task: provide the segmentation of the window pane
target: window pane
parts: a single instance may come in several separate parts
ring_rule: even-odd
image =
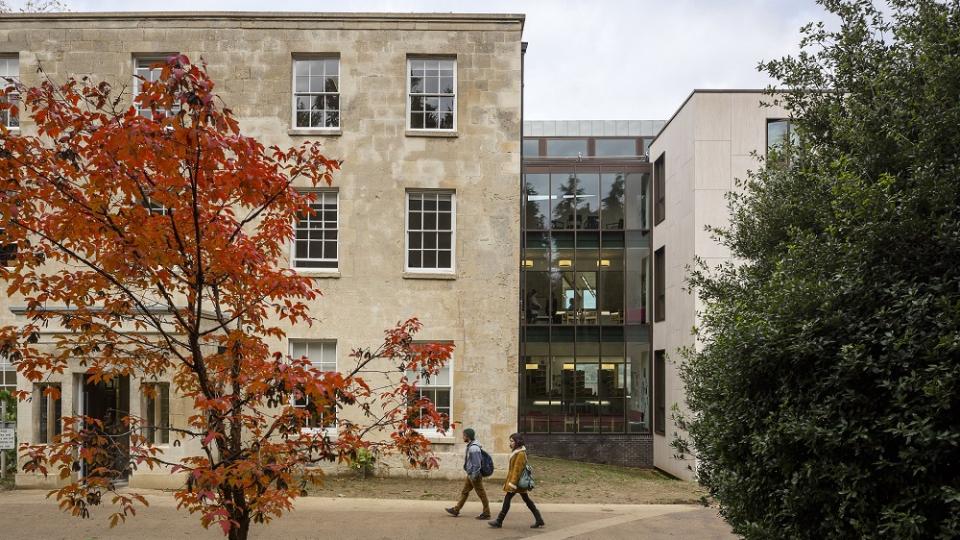
[[[550,175],[552,192],[551,194],[552,212],[551,228],[556,229],[574,229],[575,204],[575,196],[577,188],[576,177],[573,173],[555,173]]]
[[[597,138],[595,141],[595,156],[617,156],[632,157],[637,155],[637,145],[635,139],[609,139]]]
[[[601,216],[603,229],[624,229],[624,223],[625,174],[621,173],[604,173],[601,177]]]
[[[525,157],[539,157],[539,139],[529,139],[525,138],[522,143],[523,145],[523,153]]]
[[[550,191],[549,186],[550,174],[525,174],[524,212],[525,228],[535,230],[550,229]]]
[[[578,173],[577,178],[576,199],[576,223],[578,229],[583,229],[594,230],[600,227],[599,215],[600,201],[600,197],[599,174],[591,173]]]
[[[576,157],[579,155],[586,156],[588,155],[586,139],[547,139],[547,156],[556,157]]]

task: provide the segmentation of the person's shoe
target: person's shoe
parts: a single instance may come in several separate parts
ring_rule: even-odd
[[[488,521],[488,525],[493,528],[500,528],[502,527],[502,523],[498,520],[494,520]]]
[[[533,529],[541,528],[545,526],[545,524],[543,521],[539,521],[535,523],[529,527]]]
[[[481,520],[489,520],[492,516],[488,513],[483,513],[479,515],[474,519]]]
[[[445,511],[449,514],[454,517],[458,517],[460,511],[453,507],[449,507],[451,508],[445,508]]]

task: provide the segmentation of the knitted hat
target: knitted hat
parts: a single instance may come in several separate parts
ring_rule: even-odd
[[[475,440],[475,431],[471,428],[467,428],[463,430],[463,434],[471,441]]]

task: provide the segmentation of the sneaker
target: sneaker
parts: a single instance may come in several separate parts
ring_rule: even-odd
[[[445,508],[445,511],[449,514],[454,517],[458,517],[460,511],[453,507],[449,507],[451,508]]]
[[[492,516],[488,513],[483,513],[479,515],[474,519],[481,520],[489,520]]]
[[[493,528],[501,528],[502,526],[501,522],[497,520],[490,520],[492,521],[488,521],[488,525]]]

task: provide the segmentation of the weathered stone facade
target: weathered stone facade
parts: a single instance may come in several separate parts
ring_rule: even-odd
[[[337,340],[337,362],[348,366],[350,348],[380,343],[384,329],[409,316],[418,316],[424,324],[423,339],[451,340],[457,345],[453,361],[452,418],[460,425],[472,427],[500,462],[507,458],[507,436],[516,429],[517,385],[521,104],[521,35],[524,16],[424,14],[70,13],[0,16],[0,53],[18,55],[22,81],[29,86],[39,83],[38,65],[55,81],[84,75],[118,85],[131,85],[135,56],[179,52],[205,61],[225,103],[236,112],[244,132],[269,145],[289,146],[311,137],[323,137],[327,155],[344,161],[333,183],[339,194],[339,271],[315,274],[324,294],[311,308],[321,324],[287,329],[288,338]],[[447,275],[405,273],[405,192],[410,189],[450,189],[456,196],[455,273]],[[457,130],[453,133],[412,133],[407,130],[407,58],[411,55],[435,55],[457,59]],[[340,57],[341,129],[322,135],[292,128],[293,58],[298,54],[328,53]],[[463,444],[455,436],[436,440],[443,474],[458,475]],[[62,377],[64,417],[73,414],[81,368]],[[18,442],[34,439],[34,405],[25,401],[19,405]],[[179,480],[164,473],[135,472],[130,485],[157,487],[175,485]],[[17,323],[18,298],[0,298],[0,324]],[[190,402],[171,402],[171,419],[175,426],[190,412]],[[23,486],[49,485],[54,480],[20,474],[16,481]],[[136,381],[131,381],[130,413],[141,413]],[[188,447],[169,448],[170,458],[192,450]],[[27,134],[33,127],[25,117],[22,128]],[[21,377],[20,389],[32,389]],[[278,350],[287,351],[287,343],[277,343]]]

